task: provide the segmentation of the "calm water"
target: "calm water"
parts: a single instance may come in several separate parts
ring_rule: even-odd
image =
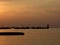
[[[19,30],[12,29],[8,30],[9,29],[5,30],[0,30],[0,32],[2,32],[5,31],[3,32],[7,31],[8,33],[8,31],[12,32],[10,31],[15,31],[20,32],[18,31],[23,32],[26,34],[22,36],[21,35],[19,36],[0,36],[0,45],[60,45],[60,28],[52,28],[50,29],[42,29],[34,30],[36,29],[30,30],[32,29],[27,30],[29,29],[25,30],[27,29],[23,30],[19,29]]]

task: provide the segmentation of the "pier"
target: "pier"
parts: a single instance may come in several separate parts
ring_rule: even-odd
[[[39,26],[33,27],[0,27],[0,29],[49,29],[49,25],[48,23],[46,27],[37,27]],[[0,32],[0,35],[5,35],[9,36],[12,35],[10,36],[15,35],[24,35],[24,32]]]
[[[33,27],[28,27],[30,26],[26,27],[28,26],[22,27],[0,27],[0,29],[49,29],[49,25],[48,23],[46,27],[37,27],[39,26]]]
[[[0,37],[2,35],[9,36],[12,35],[10,36],[17,35],[24,35],[24,32],[0,32]]]

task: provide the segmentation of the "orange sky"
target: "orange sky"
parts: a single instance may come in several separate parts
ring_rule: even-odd
[[[60,7],[59,3],[60,5],[59,0],[22,0],[24,1],[20,0],[22,1],[18,0],[14,0],[16,1],[12,0],[11,1],[9,0],[0,0],[0,25],[9,26],[11,26],[16,25],[14,26],[23,25],[28,25],[26,26],[31,25],[31,26],[34,25],[32,26],[39,25],[43,25],[41,24],[46,25],[47,23],[50,24],[53,28],[53,24],[55,27],[60,27],[60,20],[59,22],[60,18]]]

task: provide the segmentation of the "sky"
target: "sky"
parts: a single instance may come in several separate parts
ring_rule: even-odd
[[[46,24],[50,24],[50,27],[60,27],[60,0],[0,0],[0,26],[43,26],[41,25],[46,26]]]

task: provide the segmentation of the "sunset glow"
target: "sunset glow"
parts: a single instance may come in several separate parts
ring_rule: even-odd
[[[60,25],[59,21],[60,22],[59,20],[60,18],[59,19],[60,15],[60,7],[59,3],[60,5],[59,0],[56,1],[56,0],[51,1],[53,0],[40,0],[42,1],[38,0],[32,0],[34,1],[30,0],[21,1],[19,0],[14,1],[10,0],[12,1],[8,0],[9,1],[4,0],[6,1],[0,1],[0,22],[1,24],[10,25],[10,24],[13,25],[18,25],[16,26],[21,25],[30,25],[28,24],[33,25],[47,24],[47,23],[51,25],[52,27],[53,24],[57,26],[59,26]]]
[[[6,2],[0,2],[0,14],[5,12],[9,10],[7,4],[6,6]]]
[[[60,45],[60,0],[0,0],[0,45]]]

